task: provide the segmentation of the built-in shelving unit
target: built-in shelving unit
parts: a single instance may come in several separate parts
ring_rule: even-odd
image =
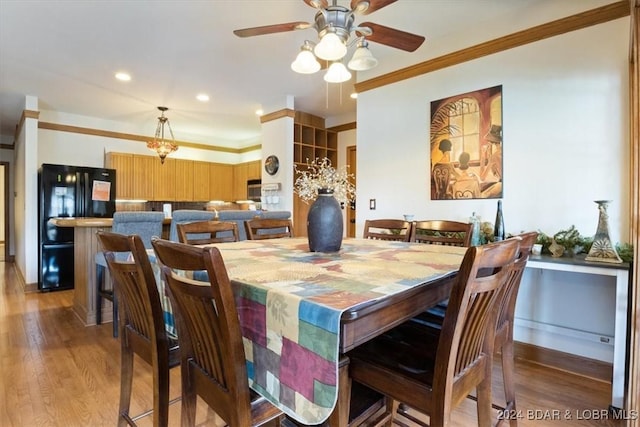
[[[327,158],[331,161],[332,165],[337,166],[338,160],[338,136],[337,132],[327,130],[325,127],[325,119],[311,114],[296,111],[294,121],[294,163],[302,170],[306,164],[317,158]],[[310,205],[306,204],[296,195],[294,195],[293,217],[294,221],[294,236],[307,236],[306,220]],[[294,173],[294,182],[296,177]]]
[[[294,161],[296,164],[303,165],[316,159],[326,157],[330,160],[332,164],[337,165],[337,145],[338,137],[336,132],[328,131],[325,127],[324,119],[307,113],[296,112],[294,122]]]

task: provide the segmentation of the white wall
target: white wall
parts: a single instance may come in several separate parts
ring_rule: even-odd
[[[15,203],[14,207],[15,225],[15,264],[28,286],[37,283],[38,277],[38,258],[37,193],[37,169],[33,167],[37,161],[38,131],[38,120],[31,118],[26,118],[15,144]],[[33,96],[26,96],[25,101],[25,110],[38,111],[38,99]]]
[[[597,226],[598,212],[594,199],[612,200],[609,211],[612,240],[626,242],[629,238],[628,198],[629,186],[628,85],[627,66],[629,18],[625,18],[541,41],[359,94],[357,138],[358,142],[357,235],[361,235],[364,220],[376,217],[401,218],[402,214],[411,213],[417,218],[446,218],[465,221],[475,211],[485,220],[494,222],[497,200],[430,201],[429,117],[431,101],[502,84],[503,108],[504,215],[507,232],[516,233],[526,230],[540,230],[551,235],[574,224],[584,236],[594,235]],[[581,298],[590,299],[578,282],[562,279],[573,299],[563,305],[572,316],[579,309]],[[553,289],[525,291],[531,300],[554,298]],[[615,290],[610,286],[605,291],[607,300],[615,301]],[[372,198],[377,199],[377,210],[366,210]],[[585,351],[585,355],[608,360],[598,352]],[[563,320],[544,318],[545,323]],[[611,325],[604,325],[603,330],[612,330]]]
[[[358,104],[358,205],[368,207],[368,199],[377,198],[377,211],[358,210],[358,225],[360,232],[365,219],[375,217],[399,217],[404,213],[413,213],[417,217],[444,217],[466,220],[474,210],[484,219],[494,222],[496,200],[431,201],[429,182],[429,123],[430,101],[457,94],[498,85],[503,88],[504,166],[504,213],[507,232],[536,229],[551,233],[573,224],[586,235],[595,231],[599,214],[594,199],[613,199],[609,209],[612,238],[626,240],[628,227],[628,135],[627,74],[628,18],[563,35],[360,94]]]

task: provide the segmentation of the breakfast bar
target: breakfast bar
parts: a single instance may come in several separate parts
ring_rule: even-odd
[[[96,237],[96,231],[110,231],[113,219],[109,218],[54,218],[49,221],[59,227],[74,227],[74,276],[73,309],[78,318],[87,326],[96,324],[96,309],[95,305],[96,297],[95,277],[96,273],[95,254],[100,251],[99,244]],[[112,310],[109,302],[103,309],[102,318],[106,321],[112,321]]]

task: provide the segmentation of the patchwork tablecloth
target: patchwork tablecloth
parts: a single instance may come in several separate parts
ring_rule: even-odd
[[[337,399],[338,358],[340,319],[343,312],[360,304],[401,292],[420,284],[436,280],[458,270],[466,248],[358,239],[345,239],[339,253],[331,254],[309,252],[306,238],[295,238],[215,244],[221,252],[233,286],[243,334],[249,381],[252,388],[278,406],[291,417],[304,424],[317,424],[326,420],[332,411]],[[175,333],[170,305],[165,301],[165,315],[168,331]],[[157,272],[154,255],[150,253],[152,264]]]

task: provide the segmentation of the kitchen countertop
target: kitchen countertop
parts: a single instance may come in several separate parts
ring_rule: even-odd
[[[70,217],[68,218],[52,218],[48,221],[59,227],[112,227],[113,218],[80,217]],[[163,222],[164,225],[167,225],[171,223],[171,218],[165,218]]]

